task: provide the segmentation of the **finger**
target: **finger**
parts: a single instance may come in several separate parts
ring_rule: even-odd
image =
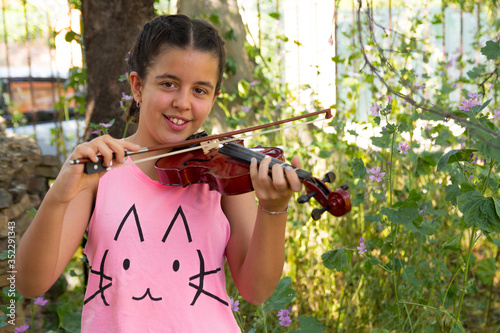
[[[108,143],[103,140],[97,140],[94,144],[98,151],[98,152],[102,157],[103,162],[103,166],[108,167],[112,166],[113,154],[113,152]]]
[[[275,164],[272,168],[272,179],[274,187],[279,193],[284,193],[288,191],[289,189],[288,183],[283,170],[283,166],[279,164]]]
[[[291,163],[294,167],[298,168],[302,168],[302,164],[299,158],[300,157],[294,156],[291,161]]]
[[[302,189],[302,184],[299,177],[297,173],[292,167],[288,166],[285,169],[286,178],[287,178],[290,189],[294,192],[300,192]],[[292,163],[293,165],[293,161],[292,159]]]

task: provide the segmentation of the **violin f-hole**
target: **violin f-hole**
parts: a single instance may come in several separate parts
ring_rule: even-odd
[[[184,166],[188,166],[190,162],[197,162],[206,163],[211,161],[214,157],[215,156],[209,156],[211,157],[206,159],[198,158],[194,158],[187,160],[183,163]]]

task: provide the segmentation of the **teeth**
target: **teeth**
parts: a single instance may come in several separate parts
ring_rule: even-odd
[[[181,125],[185,123],[186,123],[186,121],[176,118],[167,118],[175,124],[177,125]]]

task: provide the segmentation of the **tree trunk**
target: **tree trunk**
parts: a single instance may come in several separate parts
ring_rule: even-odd
[[[244,24],[238,8],[237,0],[212,0],[208,1],[192,0],[178,0],[177,5],[177,10],[179,14],[184,14],[194,18],[202,19],[209,22],[208,17],[213,14],[217,15],[219,23],[216,26],[226,42],[225,46],[227,55],[227,59],[232,59],[237,65],[236,70],[233,74],[226,71],[227,76],[223,82],[224,89],[229,93],[236,93],[238,88],[238,82],[243,79],[249,82],[253,81],[253,73],[255,69],[255,64],[249,57],[245,50],[244,46],[246,39],[246,32]],[[241,100],[237,97],[234,101],[224,103],[225,107],[233,114],[241,109]],[[224,118],[224,113],[216,104],[213,111],[220,115],[221,120]],[[227,125],[225,122],[220,122],[219,126]],[[222,128],[222,130],[227,130],[227,128]],[[232,33],[228,33],[232,30]]]
[[[120,103],[123,92],[130,95],[130,88],[127,82],[119,82],[119,77],[129,71],[126,64],[125,59],[134,42],[135,38],[142,26],[154,16],[154,0],[82,0],[83,33],[87,71],[87,87],[86,120],[87,128],[85,136],[86,141],[91,138],[91,131],[88,126],[89,123],[107,123],[115,119],[114,125],[109,129],[109,134],[115,137],[124,137],[125,123]],[[128,133],[135,131],[135,128],[129,128]]]

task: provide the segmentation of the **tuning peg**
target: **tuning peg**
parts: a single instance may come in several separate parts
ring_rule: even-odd
[[[325,174],[323,180],[322,178],[322,182],[327,183],[333,183],[335,181],[336,177],[335,173],[330,171]]]
[[[311,217],[316,221],[320,219],[322,214],[329,208],[325,207],[322,207],[324,208],[314,208],[311,214]]]
[[[307,194],[305,194],[301,196],[297,199],[297,202],[301,204],[308,202],[310,199],[316,195],[316,192],[314,191]]]
[[[342,188],[342,189],[347,191],[349,188],[349,186],[347,185],[341,185],[340,188]]]

